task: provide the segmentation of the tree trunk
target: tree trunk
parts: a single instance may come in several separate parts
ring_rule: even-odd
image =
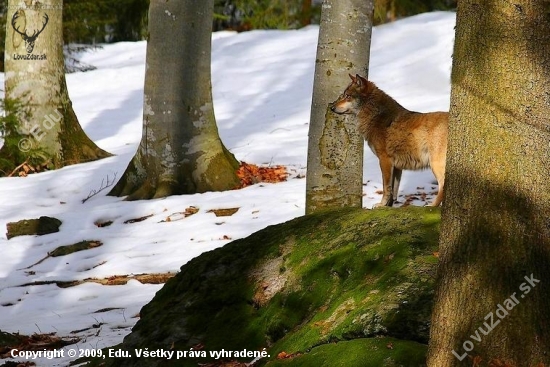
[[[301,26],[306,26],[311,24],[312,8],[312,0],[302,0],[301,15]]]
[[[488,1],[462,0],[458,4],[455,46],[453,57],[452,88],[446,182],[446,196],[443,208],[440,244],[440,262],[428,360],[429,367],[472,366],[500,365],[523,367],[550,365],[550,95],[550,8],[547,0]]]
[[[19,122],[17,143],[11,144],[5,143],[0,152],[0,157],[10,160],[15,166],[31,156],[40,156],[44,160],[49,162],[48,168],[59,168],[67,165],[90,161],[106,157],[110,154],[97,147],[86,135],[79,124],[68,95],[64,72],[62,25],[62,0],[25,1],[10,0],[7,12],[7,34],[5,42],[5,82],[6,100],[16,100],[23,104],[28,114],[18,113]],[[5,142],[11,141],[14,136],[7,136]]]
[[[157,198],[177,194],[188,194],[210,191],[221,191],[235,188],[238,184],[236,173],[239,164],[223,145],[219,137],[214,115],[211,88],[211,34],[213,7],[213,0],[196,1],[188,0],[174,1],[154,0],[150,2],[149,17],[149,38],[147,47],[142,140],[137,152],[122,178],[113,189],[109,195],[128,196],[128,200]]]
[[[373,0],[324,0],[322,6],[320,32],[318,41],[308,146],[308,159],[306,183],[306,213],[311,213],[318,210],[348,206],[362,207],[363,138],[359,133],[355,119],[349,115],[338,115],[329,110],[329,103],[335,100],[349,83],[348,73],[367,74],[368,69],[373,10]]]

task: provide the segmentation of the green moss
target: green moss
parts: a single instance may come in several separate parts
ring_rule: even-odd
[[[425,358],[427,350],[427,346],[416,342],[404,341],[392,338],[367,338],[322,345],[312,349],[310,352],[287,359],[271,361],[266,364],[266,367],[283,367],[287,366],[298,367],[391,367],[404,366],[408,367],[425,366]]]
[[[4,144],[0,150],[0,176],[10,175],[16,168],[23,164],[38,172],[51,169],[60,168],[67,165],[90,161],[111,156],[110,154],[97,147],[86,135],[80,126],[69,100],[61,110],[63,116],[61,131],[54,141],[43,137],[42,134],[46,135],[44,130],[40,132],[41,137],[37,139],[31,132],[23,133],[22,121],[33,121],[32,108],[21,101],[29,96],[25,95],[21,100],[0,99],[0,107],[4,112],[4,116],[0,116],[0,135],[4,140]],[[61,83],[62,90],[66,90],[64,77]]]
[[[141,310],[141,318],[123,344],[123,348],[161,348],[187,351],[198,343],[204,344],[204,351],[235,350],[260,350],[266,346],[272,359],[282,351],[291,354],[316,350],[327,343],[384,336],[427,343],[435,272],[439,219],[439,209],[412,208],[370,210],[346,209],[309,215],[280,225],[269,227],[244,239],[235,241],[222,248],[201,255],[183,266],[179,274],[168,281],[151,302]],[[124,366],[155,365],[151,360],[124,359],[110,365]],[[179,360],[177,366],[196,366],[196,362],[207,363],[208,359]],[[162,366],[170,365],[170,361],[163,361]]]
[[[209,159],[208,163],[201,162],[198,158],[195,163],[195,172],[201,172],[198,179],[194,178],[194,183],[196,187],[196,192],[217,191],[222,191],[234,189],[239,186],[239,179],[236,172],[239,167],[239,164],[232,153],[230,153],[222,144],[222,150],[217,154]],[[186,174],[187,172],[182,173]]]
[[[0,99],[0,109],[4,112],[0,117],[0,136],[4,140],[4,144],[0,149],[0,177],[16,174],[16,169],[20,169],[23,165],[34,170],[40,171],[44,169],[49,169],[49,163],[52,159],[43,148],[37,142],[32,135],[23,133],[22,121],[28,121],[32,118],[31,109],[27,106],[19,99]]]
[[[61,113],[63,117],[59,134],[57,138],[61,148],[61,152],[57,152],[57,157],[54,161],[55,168],[60,168],[64,166],[80,163],[93,161],[112,156],[111,154],[98,147],[85,133],[82,129],[75,114],[70,101],[66,101],[61,108]],[[62,91],[66,94],[66,85],[63,77],[60,83]]]

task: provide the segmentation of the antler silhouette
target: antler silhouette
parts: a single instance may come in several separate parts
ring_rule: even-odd
[[[35,30],[32,35],[27,35],[26,29],[22,32],[16,24],[17,20],[21,15],[22,10],[18,10],[14,15],[11,22],[12,26],[16,32],[20,34],[25,42],[26,50],[28,54],[32,53],[37,38],[45,28],[49,20],[48,15],[44,13],[43,17],[44,19],[42,28],[39,30]]]

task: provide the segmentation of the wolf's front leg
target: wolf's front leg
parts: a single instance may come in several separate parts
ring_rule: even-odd
[[[392,166],[392,174],[391,178],[392,192],[393,200],[396,201],[398,200],[398,193],[401,179],[402,175],[402,170],[394,166],[393,168]]]
[[[382,174],[383,188],[383,196],[381,202],[374,205],[374,207],[389,206],[393,206],[392,179],[392,171],[393,167],[392,162],[390,158],[386,156],[380,156],[379,161]]]

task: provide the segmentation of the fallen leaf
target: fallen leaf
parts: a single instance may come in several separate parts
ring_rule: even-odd
[[[226,208],[224,209],[212,209],[207,211],[207,213],[213,213],[217,216],[215,217],[224,217],[231,216],[237,212],[240,208]]]
[[[127,220],[122,223],[126,224],[135,223],[143,221],[153,216],[153,214],[149,214],[151,215],[148,215],[141,217]]]
[[[166,219],[162,220],[161,223],[164,222],[169,222],[181,220],[193,215],[199,212],[200,209],[196,207],[192,206],[191,206],[187,208],[182,212],[177,212],[173,213],[166,217]]]
[[[277,355],[277,359],[285,359],[290,357],[291,356],[287,353],[283,351],[281,352]]]
[[[101,228],[111,226],[109,225],[113,224],[113,221],[108,220],[108,221],[103,222],[97,221],[94,223],[97,227]]]

